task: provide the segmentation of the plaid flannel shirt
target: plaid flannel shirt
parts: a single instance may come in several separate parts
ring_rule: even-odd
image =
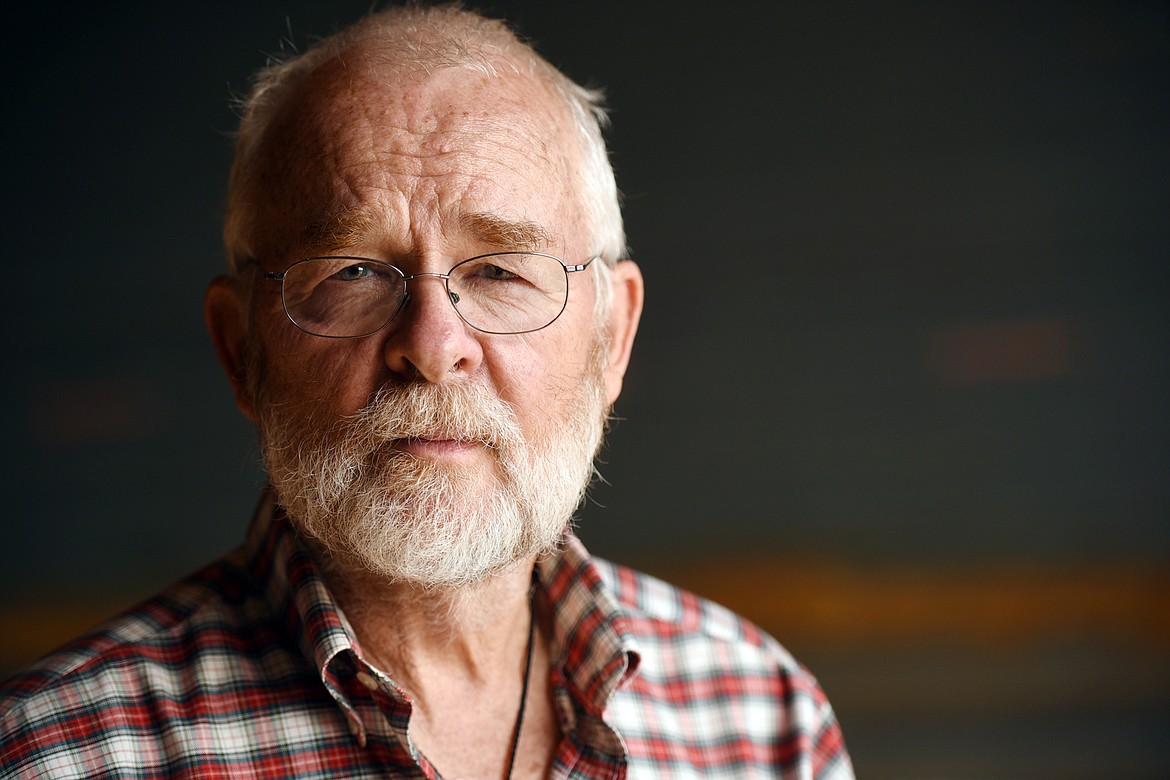
[[[436,771],[409,741],[410,698],[369,663],[314,564],[281,512],[269,502],[260,508],[244,547],[50,655],[0,686],[0,777],[226,777],[437,777]],[[631,570],[591,558],[570,533],[560,555],[538,566],[538,578],[554,607],[550,681],[562,735],[550,776],[558,778],[852,778],[852,771],[833,712],[815,680],[772,639],[723,608]]]

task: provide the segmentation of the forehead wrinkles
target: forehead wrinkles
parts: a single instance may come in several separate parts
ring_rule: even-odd
[[[367,147],[373,152],[372,160],[403,172],[424,175],[494,173],[496,168],[519,175],[532,173],[532,167],[556,175],[562,174],[564,156],[552,109],[525,83],[510,86],[485,75],[456,73],[434,75],[425,82],[401,91],[393,86],[380,86],[360,104],[364,121],[355,131],[370,133]],[[417,168],[408,169],[411,161],[417,163]],[[533,113],[542,108],[540,119]]]
[[[493,77],[454,70],[431,74],[422,79],[342,70],[331,74],[318,74],[305,84],[299,100],[290,101],[271,128],[262,194],[270,207],[308,227],[325,211],[376,205],[383,192],[406,196],[412,213],[401,215],[411,221],[458,209],[458,200],[491,192],[504,197],[535,187],[561,200],[571,193],[575,174],[573,136],[563,109],[542,85],[517,77]]]
[[[451,235],[483,232],[469,229],[468,217],[486,208],[516,219],[531,219],[536,215],[525,213],[523,205],[530,195],[535,198],[549,182],[563,180],[563,167],[548,151],[546,141],[523,131],[518,123],[501,123],[489,118],[453,132],[441,128],[372,148],[367,157],[340,164],[333,199],[344,207],[382,215],[386,222],[403,221],[398,227],[412,235],[412,243],[420,247],[439,234]],[[378,224],[369,224],[376,233]]]

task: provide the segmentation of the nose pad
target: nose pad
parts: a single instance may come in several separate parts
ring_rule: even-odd
[[[412,297],[409,290],[404,290],[400,301],[388,323],[396,322],[399,316],[407,309]]]

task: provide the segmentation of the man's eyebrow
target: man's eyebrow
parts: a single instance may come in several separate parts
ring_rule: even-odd
[[[538,250],[547,248],[552,242],[549,232],[539,224],[527,220],[513,221],[485,212],[473,212],[460,215],[460,225],[472,239],[487,245],[508,249]]]
[[[378,221],[365,209],[342,207],[329,212],[307,225],[299,235],[299,247],[306,257],[328,255],[358,245],[375,231]],[[525,250],[540,250],[552,245],[552,236],[543,226],[529,220],[510,220],[488,212],[463,213],[459,218],[460,227],[474,242],[502,249]]]
[[[306,226],[299,237],[299,245],[306,256],[315,256],[331,254],[357,245],[371,234],[375,226],[375,221],[372,216],[362,209],[348,208],[343,207],[330,212]]]

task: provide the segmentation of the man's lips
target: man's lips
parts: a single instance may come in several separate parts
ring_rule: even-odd
[[[440,436],[433,437],[411,437],[394,440],[393,444],[394,448],[412,455],[431,458],[456,457],[482,449],[485,445],[480,442],[457,438],[447,438]]]

